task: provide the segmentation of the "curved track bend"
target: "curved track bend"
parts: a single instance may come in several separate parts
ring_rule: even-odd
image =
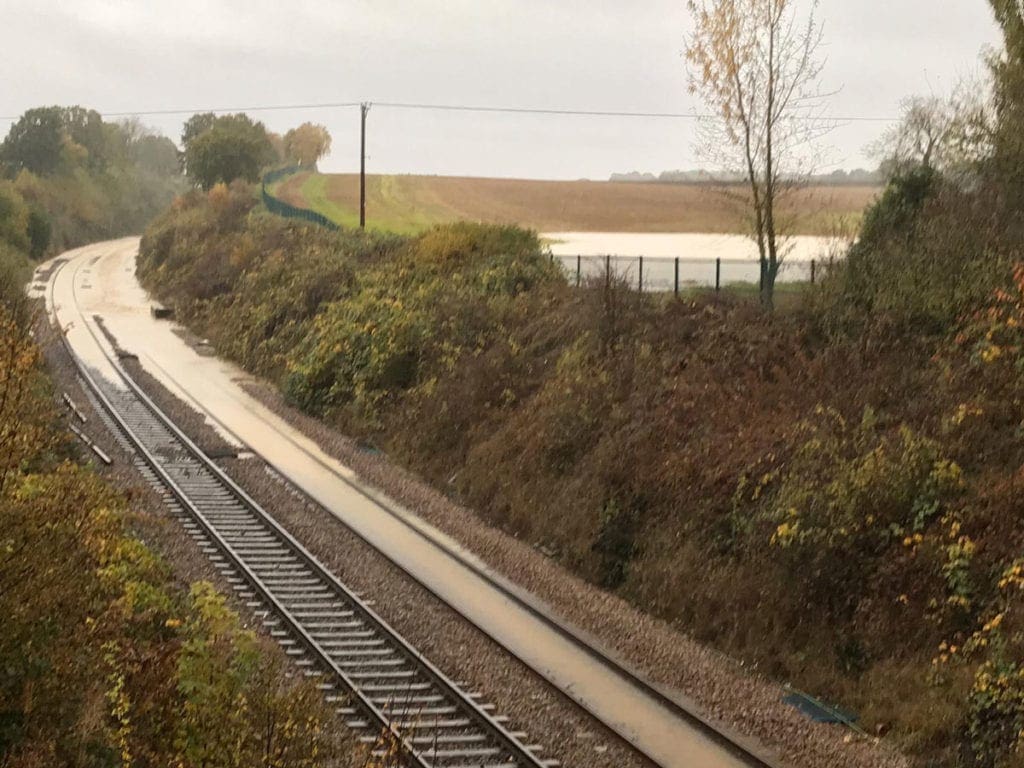
[[[275,634],[311,675],[322,676],[329,693],[335,685],[352,692],[351,703],[342,712],[353,726],[385,732],[401,743],[415,764],[437,766],[540,766],[546,763],[473,697],[464,693],[385,625],[361,600],[343,585],[197,449],[126,375],[94,325],[94,319],[80,301],[78,288],[91,289],[90,268],[104,257],[71,256],[50,275],[49,305],[57,323],[75,328],[64,338],[85,379],[116,428],[125,433],[153,475],[192,519],[191,528],[220,569],[230,572],[237,591],[266,613]],[[335,478],[357,490],[375,508],[376,520],[392,526],[390,536],[405,536],[442,565],[422,571],[415,556],[400,561],[382,545],[380,535],[338,511],[332,501],[296,482],[296,486],[325,507],[422,585],[601,721],[654,763],[665,768],[775,768],[776,764],[739,738],[720,729],[649,683],[465,553],[433,536],[336,471]],[[442,578],[462,575],[473,600],[459,600],[461,593]],[[255,451],[286,478],[291,474],[262,449]],[[477,606],[484,592],[497,603],[482,614]],[[70,282],[57,293],[58,278],[68,265]],[[546,649],[549,657],[538,661],[536,648]],[[58,303],[70,299],[73,307]]]

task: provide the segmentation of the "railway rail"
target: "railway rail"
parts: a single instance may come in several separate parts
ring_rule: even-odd
[[[404,764],[421,768],[552,768],[558,761],[539,757],[540,746],[523,743],[525,734],[506,729],[504,719],[474,693],[467,692],[417,652],[373,610],[369,603],[343,584],[192,442],[156,405],[117,362],[111,361],[123,381],[124,389],[89,371],[68,346],[68,350],[105,423],[134,455],[143,473],[182,516],[185,528],[305,675],[314,679],[347,725],[380,751],[398,751]]]

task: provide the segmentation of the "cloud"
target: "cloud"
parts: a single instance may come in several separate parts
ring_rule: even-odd
[[[177,0],[173,3],[147,3],[136,0],[0,0],[6,30],[0,65],[10,74],[0,95],[0,114],[13,115],[43,103],[78,103],[108,111],[223,107],[353,100],[403,101],[688,112],[700,108],[687,93],[682,51],[689,22],[683,0],[624,3],[619,0],[249,0]],[[371,169],[391,172],[602,178],[614,171],[692,167],[692,124],[680,121],[410,113],[378,108],[370,116]],[[983,0],[825,0],[821,6],[827,38],[826,86],[841,88],[832,106],[836,114],[894,114],[901,97],[930,89],[948,90],[961,75],[977,70],[979,48],[998,39]],[[355,168],[358,118],[351,110],[258,114],[272,129],[282,131],[309,118],[327,125],[335,136],[335,151],[324,167],[340,170]],[[836,154],[847,167],[863,164],[862,149],[881,127],[859,123],[835,132]],[[176,138],[184,116],[145,119]]]

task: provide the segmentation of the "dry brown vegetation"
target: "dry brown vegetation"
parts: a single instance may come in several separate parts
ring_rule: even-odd
[[[1005,767],[1024,724],[1024,623],[1011,618],[1024,598],[1020,496],[1020,409],[1024,399],[1024,270],[1012,281],[1019,230],[992,223],[1001,191],[965,190],[925,172],[899,179],[867,214],[857,246],[802,300],[769,316],[746,301],[708,295],[672,300],[600,281],[575,289],[549,260],[536,236],[519,228],[463,223],[436,227],[414,238],[309,227],[252,210],[256,200],[243,185],[185,198],[146,233],[140,257],[140,277],[222,353],[278,383],[292,403],[382,450],[496,525],[544,549],[574,572],[779,678],[859,713],[865,729],[888,732],[923,765]]]
[[[698,185],[577,181],[557,181],[427,176],[370,176],[367,180],[368,225],[381,229],[409,233],[440,223],[463,220],[500,224],[513,223],[542,232],[583,231],[731,233],[747,231],[743,218],[748,212],[711,187]],[[782,212],[786,218],[798,214],[796,233],[832,235],[842,224],[856,224],[879,190],[874,186],[810,187],[791,196]],[[278,187],[275,194],[295,206],[310,207],[343,224],[352,225],[358,218],[358,176],[349,174],[302,174],[290,177]]]

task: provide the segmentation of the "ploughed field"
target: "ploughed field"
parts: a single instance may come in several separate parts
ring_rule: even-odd
[[[746,230],[743,207],[712,188],[701,185],[622,183],[595,181],[548,181],[459,177],[371,175],[367,177],[367,226],[411,235],[437,223],[465,220],[493,223],[514,223],[543,232],[651,232],[740,233]],[[879,188],[864,186],[818,186],[799,191],[785,203],[783,216],[795,220],[794,234],[831,236],[857,225],[864,210],[875,197]],[[283,180],[272,189],[275,195],[298,207],[310,207],[345,227],[358,225],[359,184],[357,174],[299,173]]]

